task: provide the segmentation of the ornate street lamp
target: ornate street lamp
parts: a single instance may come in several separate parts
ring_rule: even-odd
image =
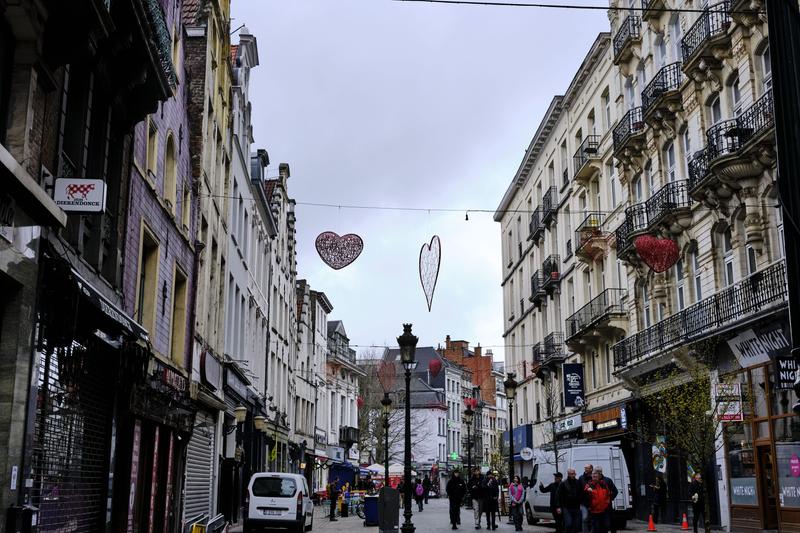
[[[389,480],[389,437],[388,433],[389,429],[389,417],[391,413],[391,409],[392,401],[388,392],[384,392],[384,397],[381,401],[383,416],[383,425],[385,441],[385,465],[384,486],[388,486]]]
[[[509,471],[508,478],[509,482],[513,479],[514,473],[514,457],[513,434],[513,406],[516,390],[518,384],[515,379],[515,373],[509,372],[504,383],[503,382],[508,403],[509,419],[509,427],[508,431],[509,437]]]
[[[471,428],[473,420],[474,412],[469,404],[463,414],[463,420],[467,428],[467,474],[465,477],[467,481],[471,478],[472,472],[471,447],[472,447],[471,436]],[[466,509],[472,509],[472,497],[467,497]]]
[[[411,419],[410,415],[411,393],[410,388],[412,371],[417,365],[415,358],[415,350],[418,338],[411,333],[412,324],[403,324],[403,334],[397,339],[400,350],[400,358],[405,371],[405,421],[404,442],[405,446],[404,453],[404,488],[405,492],[404,503],[404,522],[401,527],[402,533],[414,533],[415,528],[411,520],[412,514],[411,458]]]

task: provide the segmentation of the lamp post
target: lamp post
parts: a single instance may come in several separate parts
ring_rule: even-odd
[[[471,428],[473,420],[474,412],[469,404],[463,414],[463,419],[467,429],[467,474],[465,477],[468,482],[472,474],[472,470],[471,449],[472,445],[471,438]],[[466,509],[472,509],[472,497],[467,498]]]
[[[384,397],[381,401],[383,416],[383,425],[385,441],[385,465],[384,486],[389,486],[389,437],[388,433],[389,429],[389,418],[391,411],[392,400],[391,399],[388,392],[384,392]]]
[[[503,382],[508,403],[509,419],[509,456],[508,460],[509,472],[508,476],[509,482],[513,479],[514,473],[514,457],[513,434],[514,427],[513,424],[513,405],[516,389],[518,384],[515,379],[515,373],[509,372],[504,383]]]
[[[410,387],[412,370],[416,367],[415,350],[418,338],[411,333],[412,324],[403,324],[403,334],[397,339],[400,350],[400,358],[405,371],[405,421],[404,442],[405,446],[404,453],[404,521],[401,527],[402,533],[414,533],[415,527],[411,521],[412,509],[411,464],[411,432],[410,427],[411,421],[410,412],[411,394]]]

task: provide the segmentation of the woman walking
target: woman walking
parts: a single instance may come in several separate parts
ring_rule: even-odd
[[[523,503],[525,499],[525,490],[521,483],[520,477],[515,475],[512,482],[509,487],[510,510],[513,521],[515,527],[515,531],[522,531],[523,509]]]
[[[450,520],[453,530],[459,529],[457,527],[460,523],[460,507],[467,489],[465,482],[460,477],[459,471],[456,470],[452,473],[451,478],[448,482],[445,489],[449,500],[449,508]]]
[[[424,491],[424,487],[422,483],[418,477],[414,484],[414,498],[418,506],[419,513],[423,511]]]

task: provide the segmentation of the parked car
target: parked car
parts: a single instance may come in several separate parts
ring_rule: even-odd
[[[578,476],[582,475],[584,464],[602,467],[604,475],[611,478],[618,489],[619,493],[612,503],[612,518],[617,530],[625,529],[626,523],[633,515],[631,486],[629,472],[618,442],[605,444],[574,444],[559,448],[558,470],[566,477],[566,471],[568,467],[575,469]],[[526,501],[526,513],[530,524],[553,521],[549,506],[550,494],[540,492],[539,481],[546,485],[553,481],[556,470],[555,456],[553,450],[535,449],[532,461],[532,469]]]
[[[248,486],[247,514],[244,520],[244,533],[250,533],[267,530],[278,529],[287,530],[292,533],[299,533],[312,530],[314,506],[308,487],[306,479],[301,475],[275,472],[253,473]]]

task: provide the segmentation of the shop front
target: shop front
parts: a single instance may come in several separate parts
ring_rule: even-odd
[[[741,395],[740,409],[728,418],[734,419],[724,424],[724,450],[732,531],[760,531],[765,530],[800,531],[800,422],[791,407],[799,401],[793,389],[796,363],[789,355],[791,345],[788,323],[783,319],[736,332],[734,336],[717,346],[720,363],[720,381],[724,387]]]
[[[514,462],[515,474],[521,477],[530,476],[533,470],[532,462],[523,456],[522,450],[526,448],[533,448],[534,444],[533,433],[533,424],[524,424],[513,428],[513,440]],[[502,448],[505,450],[509,449],[508,431],[504,431],[502,436],[503,442]]]

